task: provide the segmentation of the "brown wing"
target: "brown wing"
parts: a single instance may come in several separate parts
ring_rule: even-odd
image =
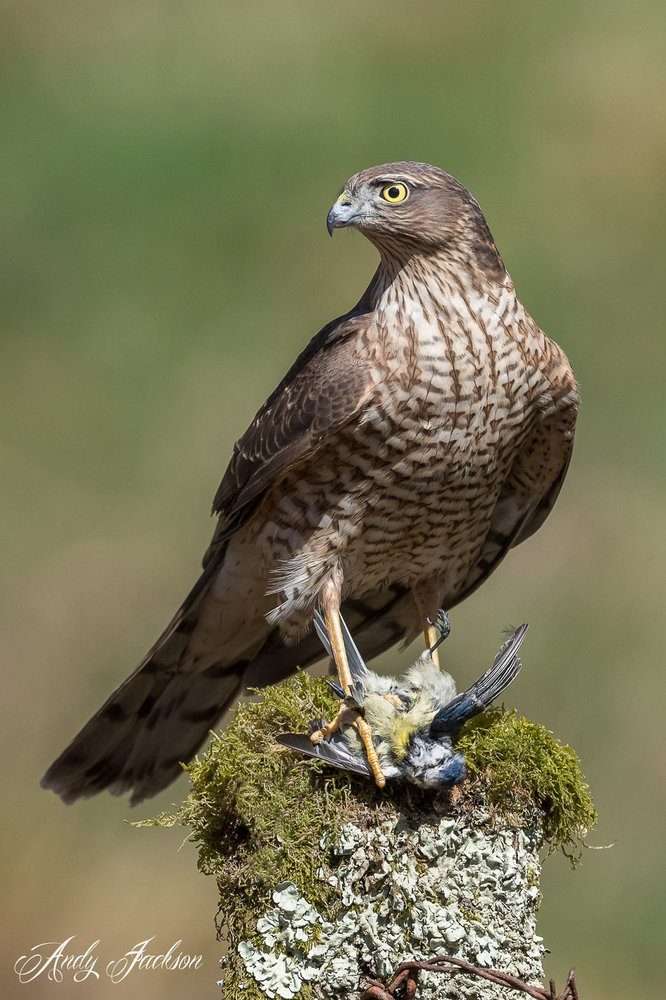
[[[306,347],[282,381],[256,415],[247,430],[234,446],[233,453],[214,500],[213,512],[221,515],[213,546],[222,542],[246,520],[265,491],[283,474],[318,448],[330,433],[343,425],[362,409],[373,394],[374,387],[368,362],[363,350],[364,335],[372,316],[365,308],[365,296],[355,309],[324,327]]]
[[[545,366],[549,387],[540,416],[516,457],[499,497],[492,516],[490,528],[478,559],[461,588],[449,600],[449,607],[462,601],[486,579],[510,549],[525,540],[541,526],[552,509],[563,483],[571,458],[579,399],[575,378],[565,355],[557,345],[548,340],[549,355]]]

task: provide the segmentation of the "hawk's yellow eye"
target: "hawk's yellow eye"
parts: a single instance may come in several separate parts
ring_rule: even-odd
[[[381,197],[388,202],[395,204],[405,201],[409,196],[409,189],[403,183],[392,183],[384,186],[381,191]]]

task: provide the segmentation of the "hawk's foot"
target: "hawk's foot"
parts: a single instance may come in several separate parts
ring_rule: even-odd
[[[420,591],[419,588],[415,588],[413,594],[415,602],[422,625],[426,647],[435,666],[439,669],[440,665],[438,651],[438,647],[448,635],[450,631],[450,623],[444,611],[438,610],[434,619],[426,615],[426,608],[433,605],[430,602],[434,595]]]
[[[434,619],[427,617],[426,620],[428,628],[426,634],[431,656],[449,635],[451,630],[450,622],[446,614],[443,609],[439,609]],[[437,659],[437,666],[439,666],[438,657]]]
[[[336,717],[330,722],[310,735],[310,739],[313,744],[317,744],[323,740],[329,739],[343,725],[354,725],[357,730],[365,748],[367,759],[375,781],[376,785],[381,788],[385,786],[386,782],[372,738],[371,727],[364,718],[361,712],[354,708],[350,708],[346,702],[342,701]]]
[[[358,712],[348,706],[344,700],[341,701],[339,710],[336,716],[333,720],[311,734],[310,739],[313,744],[317,744],[323,740],[327,740],[344,725],[351,725],[355,722]]]

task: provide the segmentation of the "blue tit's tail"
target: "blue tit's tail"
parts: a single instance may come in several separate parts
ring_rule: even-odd
[[[372,772],[366,760],[354,753],[348,741],[340,730],[332,735],[330,739],[313,745],[308,735],[290,733],[278,735],[275,740],[280,744],[308,756],[325,762],[341,769],[361,775],[368,778],[372,778]],[[318,720],[319,724],[324,725],[324,720]]]
[[[365,686],[370,673],[346,625],[344,619],[340,616],[344,644],[354,686],[362,691]],[[314,623],[316,631],[329,656],[333,655],[326,626],[322,615],[315,610]]]
[[[504,691],[520,672],[522,665],[517,653],[527,631],[528,625],[524,624],[516,629],[513,634],[501,647],[491,667],[470,688],[458,695],[438,712],[431,723],[430,734],[435,739],[455,734],[466,721],[482,711]]]

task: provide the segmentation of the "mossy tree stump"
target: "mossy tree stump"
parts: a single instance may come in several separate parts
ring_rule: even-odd
[[[542,858],[559,847],[576,862],[584,835],[597,819],[576,755],[542,727],[510,714],[494,710],[468,724],[457,744],[467,757],[470,779],[450,792],[433,792],[399,784],[380,791],[367,781],[302,758],[274,743],[277,733],[303,730],[311,718],[332,715],[337,707],[325,682],[303,674],[261,693],[261,701],[238,707],[233,721],[188,769],[194,790],[177,813],[161,815],[153,823],[188,825],[199,848],[199,868],[216,876],[220,892],[219,925],[228,945],[221,983],[224,998],[336,998],[361,996],[363,975],[387,981],[400,961],[447,953],[480,966],[499,968],[533,984],[542,980],[542,943],[535,931]],[[507,997],[504,988],[462,975],[451,977],[426,972],[419,980],[419,999]]]

